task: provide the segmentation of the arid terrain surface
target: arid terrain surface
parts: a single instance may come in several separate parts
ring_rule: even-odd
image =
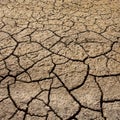
[[[120,120],[120,0],[0,0],[0,120]]]

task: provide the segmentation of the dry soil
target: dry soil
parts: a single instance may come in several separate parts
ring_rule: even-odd
[[[120,120],[120,0],[0,0],[0,120]]]

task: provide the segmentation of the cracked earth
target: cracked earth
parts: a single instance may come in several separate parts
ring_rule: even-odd
[[[0,0],[0,120],[120,120],[120,0]]]

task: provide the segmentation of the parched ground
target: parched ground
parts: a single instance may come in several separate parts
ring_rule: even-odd
[[[0,0],[0,120],[120,120],[120,0]]]

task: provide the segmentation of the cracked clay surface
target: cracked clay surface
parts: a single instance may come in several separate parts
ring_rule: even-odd
[[[120,0],[0,0],[0,120],[120,120]]]

